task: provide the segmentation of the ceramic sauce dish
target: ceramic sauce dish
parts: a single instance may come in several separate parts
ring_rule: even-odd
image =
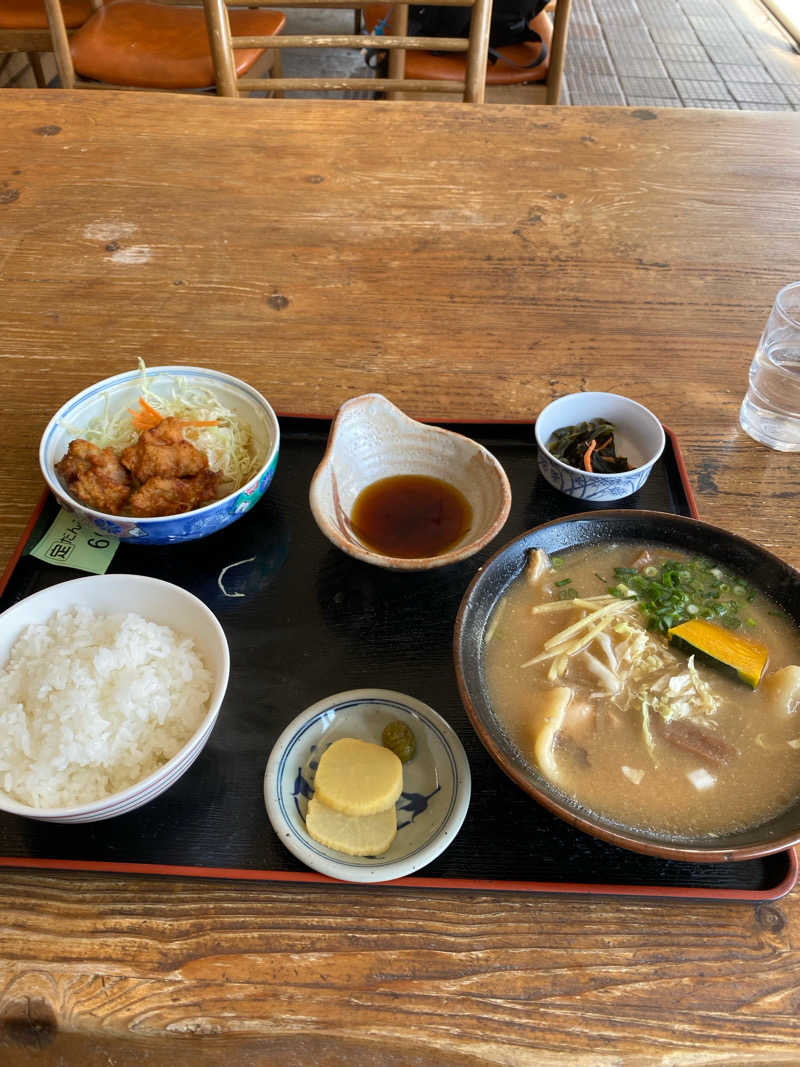
[[[356,558],[375,565],[398,570],[424,570],[457,562],[474,554],[499,533],[507,518],[512,500],[508,478],[498,460],[480,444],[460,434],[411,419],[381,394],[366,394],[343,403],[334,421],[324,456],[312,479],[309,496],[311,511],[321,531],[338,548]],[[353,507],[363,490],[384,479],[412,475],[435,479],[456,489],[469,505],[463,532],[454,543],[436,554],[411,557],[382,552],[366,545],[353,526]]]

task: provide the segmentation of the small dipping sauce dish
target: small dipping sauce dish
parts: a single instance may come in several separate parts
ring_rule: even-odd
[[[476,553],[499,533],[508,517],[512,493],[506,474],[497,459],[479,443],[458,433],[411,419],[381,394],[366,394],[347,401],[340,407],[331,429],[325,454],[312,479],[309,496],[311,511],[321,531],[337,548],[365,562],[395,570],[425,570],[460,561]]]

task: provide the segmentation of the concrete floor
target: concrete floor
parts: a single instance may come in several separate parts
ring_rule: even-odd
[[[566,60],[562,102],[583,105],[641,105],[766,110],[800,110],[800,51],[759,0],[573,0]],[[329,75],[370,76],[361,54],[309,49],[283,52],[284,73],[289,76],[316,71]],[[353,32],[352,11],[297,9],[288,11],[285,33],[326,32]]]
[[[795,45],[759,0],[573,0],[566,66],[566,101],[576,104],[627,104],[769,110],[797,110],[800,106],[800,56]]]

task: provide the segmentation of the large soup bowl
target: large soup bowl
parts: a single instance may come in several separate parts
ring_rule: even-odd
[[[704,555],[747,577],[749,582],[783,608],[800,627],[800,574],[776,556],[744,538],[692,518],[638,510],[609,510],[565,517],[531,529],[503,547],[479,569],[464,596],[457,616],[454,639],[455,664],[462,701],[477,733],[492,758],[513,781],[547,809],[579,829],[604,840],[635,851],[671,859],[701,862],[744,860],[773,853],[800,842],[800,796],[783,814],[752,828],[720,836],[678,837],[628,826],[586,808],[547,779],[513,742],[498,718],[488,693],[484,668],[484,649],[487,626],[501,597],[524,570],[529,550],[539,548],[551,554],[575,547],[630,542],[651,542],[675,550]]]

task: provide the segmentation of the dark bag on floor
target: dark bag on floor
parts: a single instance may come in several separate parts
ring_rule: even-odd
[[[541,41],[541,37],[529,28],[530,21],[544,9],[548,0],[494,0],[490,31],[490,61],[494,62],[499,58],[495,49],[528,41]],[[409,7],[409,35],[428,37],[468,37],[472,8],[429,6],[418,5]],[[540,52],[530,65],[535,67],[546,58],[547,51],[543,41]]]

